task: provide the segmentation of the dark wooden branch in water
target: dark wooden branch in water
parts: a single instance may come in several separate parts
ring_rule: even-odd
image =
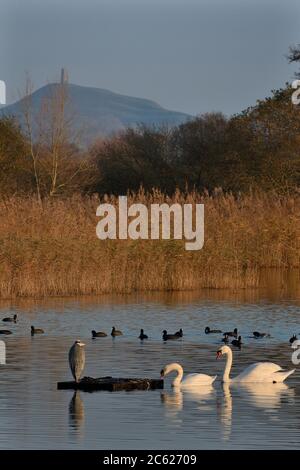
[[[57,382],[57,389],[60,390],[72,389],[73,390],[80,390],[90,392],[100,390],[115,391],[119,391],[123,390],[127,391],[134,390],[138,390],[163,389],[163,380],[159,379],[123,378],[103,377],[97,378],[87,377],[83,377],[77,384],[75,381],[61,382]]]

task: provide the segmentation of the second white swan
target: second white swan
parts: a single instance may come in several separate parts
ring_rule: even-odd
[[[205,386],[210,385],[213,383],[217,376],[211,376],[204,374],[188,374],[183,379],[183,369],[181,365],[177,363],[173,363],[165,366],[161,371],[161,377],[164,377],[171,372],[176,371],[177,375],[173,381],[172,384],[173,387],[179,387],[182,389],[189,389],[205,385]]]
[[[232,365],[233,356],[231,348],[227,346],[222,346],[217,352],[217,359],[223,355],[227,355],[227,359],[225,368],[223,376],[223,382],[226,383],[230,382],[231,383],[281,383],[290,375],[295,371],[295,369],[288,371],[283,371],[281,367],[274,363],[269,362],[265,362],[255,363],[249,366],[240,374],[234,378],[230,379],[230,372]]]

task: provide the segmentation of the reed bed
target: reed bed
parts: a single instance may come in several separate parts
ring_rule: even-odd
[[[46,198],[41,206],[34,197],[13,197],[0,200],[0,298],[87,295],[110,293],[131,293],[135,291],[167,291],[194,290],[204,288],[254,288],[260,286],[262,270],[272,268],[288,270],[300,268],[300,197],[281,196],[271,193],[255,192],[244,195],[236,196],[218,191],[213,194],[185,193],[177,192],[170,198],[155,189],[150,193],[140,192],[128,194],[128,203],[141,202],[149,207],[151,203],[205,203],[205,241],[203,249],[198,251],[185,251],[184,241],[164,240],[99,240],[96,236],[96,209],[100,202],[108,202],[117,206],[118,197],[106,196],[100,200],[98,196],[91,197],[75,195],[66,199]]]

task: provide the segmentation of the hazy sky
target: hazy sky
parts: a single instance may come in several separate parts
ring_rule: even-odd
[[[229,114],[240,111],[293,78],[294,67],[288,64],[285,57],[290,44],[300,43],[300,0],[81,0],[0,0],[0,79],[6,81],[9,103],[18,98],[18,90],[24,89],[25,71],[29,72],[36,88],[50,81],[58,79],[61,66],[66,66],[72,83],[95,86],[130,95],[153,99],[165,107],[194,114],[219,110]]]

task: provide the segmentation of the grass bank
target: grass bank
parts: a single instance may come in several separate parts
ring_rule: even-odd
[[[221,193],[213,195],[193,193],[185,194],[177,192],[171,199],[158,191],[146,194],[142,191],[128,197],[128,203],[139,202],[149,205],[153,203],[205,203],[205,242],[202,251],[185,251],[184,241],[112,240],[101,241],[96,238],[95,230],[98,219],[95,214],[100,201],[98,197],[73,196],[67,199],[45,199],[42,208],[33,197],[14,197],[0,200],[0,298],[21,297],[34,297],[113,293],[128,293],[136,291],[171,290],[191,290],[203,288],[236,288],[259,287],[262,269],[269,268],[288,269],[300,267],[300,197],[284,197],[271,193],[253,193],[238,197]],[[117,205],[117,198],[107,197],[105,201]]]

